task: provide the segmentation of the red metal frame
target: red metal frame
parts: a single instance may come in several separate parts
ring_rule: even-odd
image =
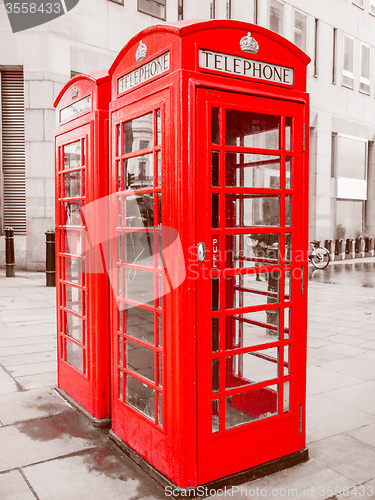
[[[306,68],[309,58],[288,41],[261,27],[240,22],[215,20],[202,22],[184,22],[147,28],[133,38],[122,50],[110,69],[112,81],[111,124],[111,192],[122,198],[129,196],[123,183],[117,184],[117,162],[141,154],[155,154],[155,147],[118,155],[115,144],[117,126],[162,108],[162,184],[144,189],[137,186],[136,195],[156,194],[160,188],[162,202],[161,225],[178,231],[185,258],[186,278],[182,285],[165,295],[162,300],[163,330],[163,349],[147,345],[154,357],[154,380],[145,379],[122,353],[120,365],[118,341],[131,340],[140,347],[147,347],[143,341],[118,328],[117,296],[112,299],[112,408],[114,433],[157,469],[179,486],[195,486],[292,453],[305,447],[304,422],[307,293],[302,294],[301,274],[306,265],[307,247],[308,133],[303,146],[303,126],[308,127],[308,96],[306,92]],[[285,247],[285,233],[292,233],[293,261],[286,263],[283,250],[279,262],[263,262],[263,266],[225,271],[230,276],[273,270],[279,272],[282,291],[286,272],[293,272],[290,303],[281,292],[279,303],[245,309],[249,311],[278,311],[282,322],[285,308],[292,310],[291,339],[284,338],[282,329],[280,339],[267,345],[280,350],[277,378],[271,382],[280,386],[277,415],[226,430],[222,416],[220,433],[212,433],[212,399],[225,399],[228,394],[241,394],[250,389],[264,397],[265,407],[276,399],[267,380],[254,385],[225,389],[224,367],[228,365],[223,320],[221,327],[220,352],[212,352],[212,317],[233,317],[224,308],[213,314],[211,307],[212,283],[208,273],[224,273],[224,235],[278,232],[280,249]],[[211,194],[240,193],[245,196],[256,192],[247,188],[224,188],[224,163],[220,164],[222,184],[217,188],[211,186],[211,150],[230,151],[230,147],[212,147],[209,140],[210,120],[209,109],[213,106],[221,109],[221,126],[225,125],[223,111],[227,108],[280,116],[283,131],[286,117],[294,119],[294,150],[288,153],[299,165],[293,169],[293,188],[287,191],[283,184],[271,193],[279,197],[282,214],[288,196],[292,196],[293,214],[292,226],[285,229],[285,219],[281,216],[280,227],[268,231],[267,227],[239,229],[211,228]],[[199,67],[199,48],[294,69],[293,84],[275,84],[262,80]],[[119,390],[120,373],[130,374],[155,394],[163,394],[163,425],[128,404]],[[119,80],[169,52],[169,65],[146,81],[133,75],[133,86],[119,92]],[[117,268],[147,271],[139,265],[118,261],[116,248],[111,256],[112,281],[116,280]],[[259,53],[250,55],[242,51],[239,42],[249,32],[258,41]],[[222,365],[218,394],[212,395],[212,362],[220,358]],[[110,222],[113,239],[127,232],[126,226],[118,223],[117,209],[113,207]],[[282,412],[282,383],[291,381],[290,412]],[[282,131],[280,148],[272,153],[281,156],[281,176],[285,173],[285,140]],[[290,375],[284,374],[284,347],[291,345]],[[203,264],[197,261],[196,247],[199,241],[205,243],[207,253]],[[157,385],[158,352],[163,355],[163,388]],[[221,289],[221,301],[231,300],[234,287],[230,284]],[[141,42],[147,47],[147,56],[138,63],[135,56]],[[239,372],[229,373],[228,380],[232,385],[244,383]],[[245,411],[244,400],[237,395],[233,405]],[[139,308],[158,314],[158,305],[153,304]],[[215,240],[214,264],[211,251],[212,237],[221,239],[218,247]],[[140,306],[118,293],[119,302]],[[169,248],[162,254],[167,262],[174,262]],[[221,195],[220,212],[223,219],[227,207]],[[158,275],[155,260],[147,272]],[[242,348],[232,352],[241,354],[255,349]],[[154,234],[157,229],[137,229]],[[261,190],[258,194],[270,195],[270,190]],[[250,152],[233,147],[232,152]],[[265,410],[258,405],[258,415]],[[176,268],[183,263],[174,261]],[[276,330],[271,320],[270,329]]]
[[[108,195],[108,124],[109,78],[105,72],[91,75],[80,75],[72,79],[61,91],[55,103],[59,121],[72,110],[77,116],[62,122],[55,131],[56,162],[56,266],[57,288],[58,366],[58,386],[94,418],[100,420],[110,418],[109,317],[109,287],[108,278],[102,261],[99,269],[93,267],[97,249],[89,249],[89,241],[95,239],[94,234],[87,235],[87,224],[81,212],[82,207],[96,200]],[[91,105],[79,108],[82,99],[91,99]],[[78,165],[71,167],[65,163],[69,155]],[[78,208],[67,221],[68,206]],[[107,223],[105,213],[100,225],[103,234]]]

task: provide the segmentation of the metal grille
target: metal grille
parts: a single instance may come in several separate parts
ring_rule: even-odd
[[[23,70],[19,71],[1,71],[1,79],[2,145],[3,194],[3,215],[4,226],[10,226],[14,228],[16,234],[21,235],[26,234],[26,206],[25,183],[25,144],[24,121],[24,91]]]

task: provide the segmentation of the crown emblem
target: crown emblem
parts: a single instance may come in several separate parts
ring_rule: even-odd
[[[240,42],[240,46],[242,50],[242,51],[250,53],[257,54],[257,53],[259,49],[259,45],[257,41],[252,37],[250,32],[248,32],[248,34],[241,39]]]
[[[147,52],[147,47],[141,40],[139,45],[136,51],[136,56],[135,54],[136,60],[137,62],[141,61],[144,59],[145,59]]]
[[[71,91],[71,97],[72,99],[76,98],[78,94],[78,90],[76,86],[74,84]]]

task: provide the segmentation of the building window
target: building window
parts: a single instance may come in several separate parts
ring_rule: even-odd
[[[210,3],[210,19],[215,19],[216,9],[215,0],[211,0]]]
[[[294,26],[293,30],[294,34],[294,42],[301,50],[306,51],[307,29],[307,15],[299,11],[294,10]]]
[[[258,24],[259,18],[259,7],[258,0],[254,0],[254,24]]]
[[[353,73],[354,59],[354,38],[348,35],[344,34],[343,37],[343,72],[342,85],[352,89],[353,87],[353,81],[354,77]]]
[[[183,20],[183,0],[178,0],[178,20]]]
[[[333,45],[332,64],[332,83],[335,84],[336,84],[336,57],[337,37],[337,29],[335,28],[333,28]]]
[[[283,26],[284,20],[283,22],[284,7],[283,3],[282,3],[277,0],[270,0],[269,7],[269,28],[274,31],[282,35],[283,33]]]
[[[374,15],[375,17],[375,0],[370,0],[369,6],[369,10],[370,14]]]
[[[361,8],[364,9],[364,0],[356,0],[352,2],[354,6],[355,4],[356,6]]]
[[[111,1],[118,4],[123,5],[124,5],[124,0],[109,0]]]
[[[314,43],[314,76],[316,77],[318,76],[318,72],[319,46],[319,20],[315,18],[315,24]]]
[[[166,18],[165,13],[166,15],[166,0],[138,0],[138,11],[160,19],[165,20]]]
[[[231,6],[231,0],[226,0],[226,17],[227,19],[231,19],[232,12],[230,11],[232,11]]]
[[[361,57],[360,62],[361,60],[360,75],[360,91],[369,94],[370,92],[370,56],[371,50],[369,46],[361,42]]]

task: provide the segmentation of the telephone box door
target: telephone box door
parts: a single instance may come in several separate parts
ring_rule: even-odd
[[[200,276],[197,283],[198,429],[198,483],[202,484],[304,449],[304,417],[306,346],[305,322],[306,300],[303,290],[303,269],[305,262],[305,192],[303,139],[304,105],[299,103],[202,89],[198,89],[197,107],[197,241],[201,250]]]

